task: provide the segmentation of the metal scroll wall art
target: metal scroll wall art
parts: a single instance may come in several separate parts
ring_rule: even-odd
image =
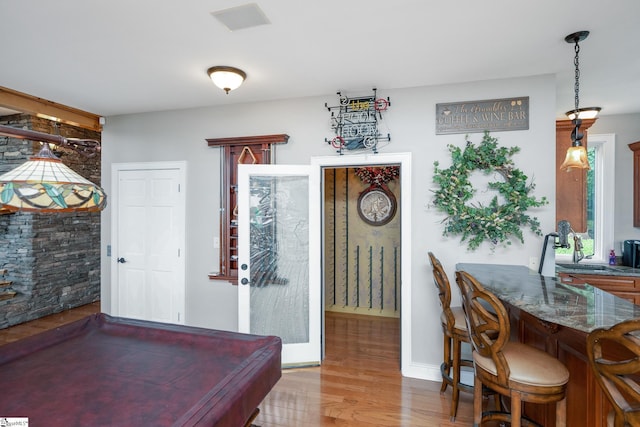
[[[339,105],[335,106],[328,106],[325,102],[325,106],[331,114],[331,128],[336,135],[330,139],[325,138],[325,142],[331,145],[342,155],[345,151],[360,150],[370,150],[376,154],[381,141],[390,141],[389,132],[384,135],[379,131],[379,126],[383,119],[383,114],[391,105],[388,96],[386,99],[377,97],[377,89],[373,88],[373,95],[351,98],[338,91]]]

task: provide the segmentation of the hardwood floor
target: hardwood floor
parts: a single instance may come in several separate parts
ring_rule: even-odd
[[[451,389],[440,395],[440,383],[401,377],[400,371],[400,325],[398,319],[326,312],[326,356],[321,367],[284,370],[282,377],[260,407],[261,412],[254,424],[262,427],[301,426],[440,426],[467,426],[472,424],[472,395],[461,393],[456,423],[449,420]]]
[[[260,407],[260,413],[254,422],[258,427],[329,426],[419,426],[423,427],[448,426],[467,426],[472,424],[472,395],[461,392],[458,413],[455,423],[449,420],[451,388],[443,394],[439,393],[440,383],[401,377],[399,365],[400,331],[399,319],[335,313],[326,313],[326,357],[321,367],[284,369],[282,377]],[[99,311],[99,302],[5,329],[0,331],[0,345],[61,325]]]
[[[0,330],[0,345],[15,341],[47,330],[52,329],[82,318],[92,314],[100,312],[100,302],[98,301],[80,307],[54,314],[35,320],[24,323]]]

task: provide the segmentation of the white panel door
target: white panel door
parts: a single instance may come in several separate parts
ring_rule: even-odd
[[[112,279],[114,284],[112,294],[113,314],[117,316],[172,323],[184,323],[185,287],[184,239],[185,233],[183,171],[178,168],[144,164],[140,167],[133,165],[113,165],[121,167],[114,174],[114,211],[112,237]]]
[[[282,364],[286,366],[317,365],[321,360],[321,342],[320,235],[320,208],[310,208],[310,200],[320,199],[319,169],[308,166],[278,165],[250,165],[240,164],[238,168],[238,202],[239,270],[238,274],[239,310],[239,331],[247,333],[278,336],[283,340]]]

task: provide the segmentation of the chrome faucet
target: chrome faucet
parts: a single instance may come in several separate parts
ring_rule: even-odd
[[[577,234],[575,231],[571,230],[573,234],[574,244],[573,259],[573,263],[577,263],[584,259],[583,246],[582,240],[581,239]]]
[[[570,248],[570,244],[568,242],[568,235],[572,230],[570,224],[567,220],[562,220],[558,222],[558,232],[559,242],[555,245],[556,249],[559,248],[563,248],[567,249]]]
[[[568,249],[571,247],[568,241],[568,236],[571,231],[570,223],[566,220],[562,220],[558,222],[558,233],[553,232],[545,235],[538,271],[539,274],[549,276],[555,276],[555,249],[561,248]],[[574,262],[576,262],[574,256]]]

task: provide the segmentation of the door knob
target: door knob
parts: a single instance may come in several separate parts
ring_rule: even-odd
[[[246,285],[250,282],[249,281],[247,278],[242,278],[241,280],[241,284]]]
[[[122,257],[118,258],[117,257],[117,262],[120,263],[124,263],[127,261]]]

